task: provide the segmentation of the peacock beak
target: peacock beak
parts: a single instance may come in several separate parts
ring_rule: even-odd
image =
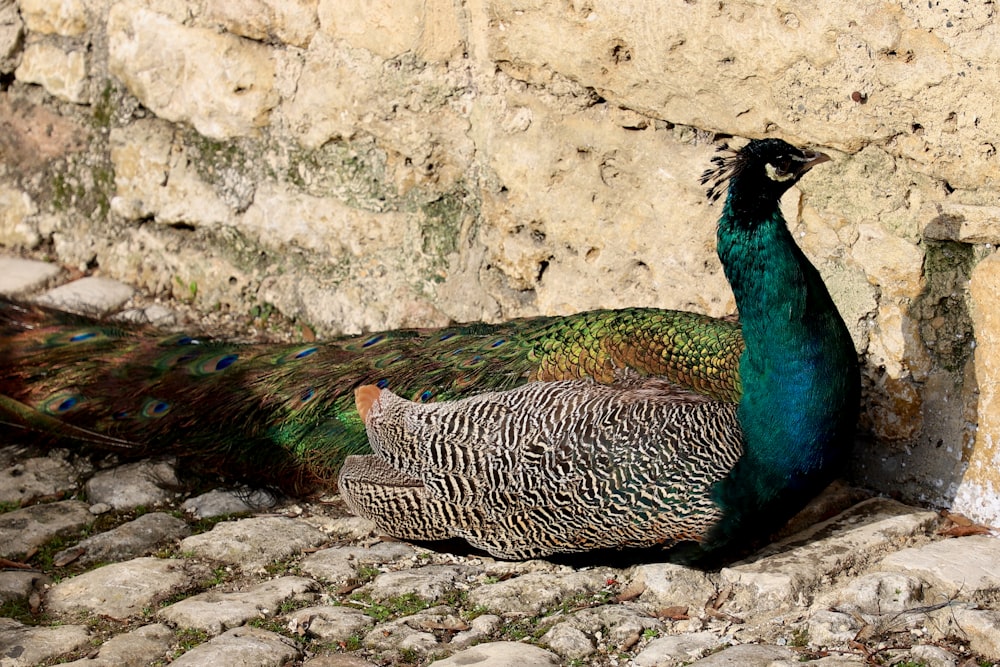
[[[813,167],[824,162],[830,161],[831,159],[827,154],[817,151],[812,151],[808,150],[804,152],[805,160],[802,165],[800,173],[804,173]]]

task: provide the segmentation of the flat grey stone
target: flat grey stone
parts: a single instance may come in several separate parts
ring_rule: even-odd
[[[540,642],[546,645],[557,654],[569,660],[579,660],[591,655],[597,651],[592,639],[584,632],[568,623],[558,623],[551,628],[540,638]]]
[[[146,514],[106,532],[97,534],[83,540],[76,545],[56,554],[54,560],[67,562],[74,553],[79,553],[78,557],[71,559],[80,565],[90,565],[95,563],[123,561],[146,554],[158,546],[183,538],[190,534],[190,529],[184,521],[165,513],[154,512]]]
[[[428,622],[438,621],[443,617],[453,614],[454,610],[449,607],[441,606],[429,608],[412,615],[399,618],[379,624],[364,635],[363,646],[379,651],[388,652],[409,649],[425,655],[441,646],[437,638],[427,626]]]
[[[776,646],[753,644],[745,644],[731,647],[702,659],[689,663],[691,667],[770,667],[774,661],[785,659],[797,659],[796,654],[788,648]]]
[[[531,573],[493,584],[486,584],[470,591],[469,599],[473,606],[479,605],[501,613],[516,612],[534,614],[556,607],[564,600],[597,592],[605,586],[609,578],[613,578],[613,572],[604,568],[598,568],[591,570],[562,573]]]
[[[248,572],[261,570],[271,562],[299,554],[304,550],[325,543],[328,539],[325,534],[302,521],[283,517],[253,517],[234,521],[219,522],[211,531],[186,538],[180,545],[182,551],[191,552],[199,556],[238,566]]]
[[[859,656],[850,656],[841,655],[837,656],[829,656],[814,660],[810,660],[804,663],[800,658],[796,657],[788,659],[777,660],[767,664],[767,667],[862,667],[867,667],[871,664]]]
[[[305,557],[299,566],[302,571],[321,580],[332,582],[343,582],[357,576],[358,568],[365,565],[378,565],[402,561],[413,558],[416,552],[411,545],[401,542],[379,542],[369,547],[349,546],[333,547],[321,550]]]
[[[493,642],[478,645],[456,653],[449,657],[432,663],[437,667],[510,667],[514,665],[518,667],[550,667],[560,665],[561,661],[559,657],[553,653],[532,645],[516,642]]]
[[[495,634],[500,627],[503,620],[501,617],[493,614],[485,614],[472,619],[469,623],[469,628],[454,635],[448,645],[452,650],[460,650],[481,642],[485,639]]]
[[[704,572],[680,565],[667,563],[637,565],[632,572],[632,577],[626,588],[635,587],[642,590],[638,600],[654,609],[658,609],[675,606],[691,606],[700,608],[716,594],[716,587]]]
[[[47,610],[58,613],[87,612],[122,620],[142,615],[144,609],[174,593],[188,588],[196,582],[211,577],[211,570],[204,565],[181,559],[162,559],[147,557],[105,566],[63,581],[53,587],[49,592],[46,603]]]
[[[994,661],[1000,661],[1000,611],[991,609],[976,609],[967,604],[958,604],[936,610],[929,615],[926,626],[939,639],[954,637],[968,640],[970,650]]]
[[[165,461],[141,461],[123,465],[96,473],[87,483],[85,487],[88,499],[93,504],[105,503],[116,509],[133,509],[139,507],[152,507],[172,502],[176,497],[175,488],[180,485],[173,462]]]
[[[821,596],[816,600],[829,599],[830,605],[843,610],[850,610],[873,615],[900,612],[924,604],[924,582],[917,577],[899,572],[873,572],[850,580],[830,596]]]
[[[267,581],[247,589],[235,592],[223,592],[212,590],[186,598],[160,610],[156,616],[174,626],[202,630],[212,635],[216,635],[228,629],[242,625],[254,618],[266,618],[276,615],[279,605],[286,600],[313,600],[312,593],[317,587],[314,581],[301,577],[287,576]]]
[[[173,632],[167,626],[160,624],[150,624],[111,638],[103,643],[96,651],[97,655],[66,663],[62,663],[60,667],[142,667],[162,661],[168,653],[174,638]]]
[[[373,599],[380,600],[411,594],[423,599],[432,601],[440,599],[449,591],[455,589],[458,582],[463,580],[469,571],[469,567],[457,565],[430,565],[422,567],[385,573],[377,576],[366,589]]]
[[[375,524],[370,520],[355,516],[332,517],[313,517],[311,520],[315,526],[327,534],[341,538],[356,540],[371,536],[376,533]]]
[[[85,626],[73,625],[66,625],[50,627],[25,626],[11,619],[0,618],[0,667],[35,667],[44,662],[50,661],[64,654],[83,648],[89,644],[91,637],[89,630]]]
[[[833,647],[846,646],[848,642],[854,639],[861,627],[860,623],[854,616],[840,612],[821,609],[811,613],[807,626],[808,630],[809,645],[819,647]]]
[[[665,626],[661,620],[640,613],[636,607],[617,604],[608,604],[572,612],[567,622],[572,626],[594,636],[600,632],[610,645],[620,646],[637,641],[646,630],[663,630]]]
[[[181,506],[183,510],[197,519],[260,511],[272,508],[276,503],[276,498],[270,493],[264,490],[243,487],[238,489],[215,489],[204,494],[187,499]]]
[[[36,505],[0,514],[0,557],[13,558],[23,557],[56,537],[63,537],[79,532],[93,520],[86,503],[74,500],[56,502]]]
[[[60,286],[48,291],[36,299],[37,303],[69,311],[90,315],[107,315],[121,308],[132,296],[134,292],[133,288],[118,281],[102,277],[90,276]]]
[[[54,453],[50,456],[29,458],[18,462],[0,470],[0,503],[17,503],[23,506],[39,499],[71,495],[75,492],[79,482],[80,472],[64,458]]]
[[[981,594],[995,594],[1000,592],[1000,539],[988,536],[970,536],[943,540],[918,547],[901,550],[884,558],[879,565],[879,569],[906,572],[922,578],[932,584],[943,597],[952,597],[961,593],[965,599]]]
[[[917,661],[921,662],[928,667],[956,667],[958,661],[955,655],[940,647],[931,645],[917,645],[910,648],[908,652],[910,657]]]
[[[723,643],[717,634],[706,631],[660,637],[653,640],[635,657],[634,662],[635,667],[655,667],[666,664],[684,664],[696,659]]]
[[[132,324],[147,324],[161,328],[171,327],[177,323],[177,314],[172,310],[160,304],[152,304],[143,308],[131,308],[120,312],[114,316],[115,320]]]
[[[733,585],[735,593],[731,606],[724,609],[732,613],[754,613],[810,604],[819,591],[819,582],[848,570],[865,568],[912,536],[924,533],[940,520],[936,513],[916,509],[888,499],[876,498],[858,504],[841,514],[768,548],[758,560],[721,569],[722,583]]]
[[[374,619],[355,608],[342,606],[315,606],[297,610],[288,615],[290,629],[294,632],[301,630],[312,636],[317,637],[327,642],[337,642],[344,641],[353,635],[360,634],[369,630],[374,624]]]
[[[291,640],[269,631],[247,626],[232,629],[206,642],[195,647],[170,663],[171,667],[219,667],[235,665],[242,667],[282,667],[301,657],[300,651]]]
[[[375,664],[361,658],[348,654],[339,654],[337,655],[327,655],[314,657],[303,662],[303,667],[377,667]]]
[[[44,262],[13,257],[0,257],[0,295],[12,297],[24,295],[42,288],[60,273],[61,269],[57,266]]]

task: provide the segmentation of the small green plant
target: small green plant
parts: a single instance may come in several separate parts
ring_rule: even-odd
[[[351,595],[349,602],[377,621],[382,622],[403,616],[409,616],[430,606],[432,603],[412,593],[409,593],[381,601],[374,601],[370,595],[360,594]]]
[[[0,514],[20,509],[20,503],[15,501],[7,501],[3,502],[0,502]]]
[[[808,628],[802,627],[793,631],[790,643],[791,646],[796,647],[804,647],[808,645],[809,639]]]
[[[400,650],[400,657],[403,662],[410,663],[416,663],[420,661],[420,654],[415,649],[409,648],[404,648]]]
[[[359,567],[357,573],[357,577],[360,582],[366,582],[371,580],[382,573],[380,569],[372,565],[364,564]]]
[[[648,628],[643,631],[642,636],[643,639],[650,640],[657,638],[659,635],[659,630],[652,628]]]
[[[175,635],[178,649],[175,653],[173,657],[177,657],[183,653],[200,644],[204,643],[208,638],[208,634],[203,630],[191,628],[179,628]]]

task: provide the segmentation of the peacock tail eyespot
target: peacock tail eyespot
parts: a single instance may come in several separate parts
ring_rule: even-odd
[[[386,378],[384,378],[379,380],[375,383],[378,388],[380,389],[384,389],[388,387],[389,385],[389,380]]]
[[[311,400],[316,395],[315,388],[309,387],[300,395],[299,400],[301,403],[305,403]]]
[[[69,338],[69,342],[73,343],[77,342],[81,342],[92,339],[98,337],[96,332],[89,331],[74,335]]]
[[[239,358],[239,354],[230,353],[222,355],[215,355],[191,365],[189,370],[195,375],[200,376],[207,375],[227,369],[235,363]]]
[[[157,399],[148,399],[142,407],[140,413],[143,417],[152,418],[158,418],[167,414],[170,410],[170,405],[168,402]]]
[[[385,335],[379,334],[371,337],[362,343],[361,346],[363,348],[367,348],[377,344],[381,342],[385,339]]]
[[[49,398],[41,404],[40,410],[50,415],[63,415],[80,406],[84,401],[84,397],[77,393],[63,392]]]
[[[312,355],[313,354],[318,351],[318,348],[314,346],[299,351],[293,355],[293,359],[302,359]]]

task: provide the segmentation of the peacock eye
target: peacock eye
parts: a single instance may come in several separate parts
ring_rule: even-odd
[[[785,155],[780,155],[772,162],[765,163],[765,171],[767,175],[771,180],[779,182],[786,181],[795,177],[795,172],[792,168],[793,159],[789,156]]]

